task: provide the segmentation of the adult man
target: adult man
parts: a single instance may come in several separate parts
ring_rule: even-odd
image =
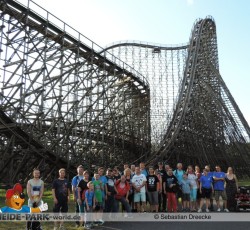
[[[52,194],[54,202],[54,205],[53,212],[57,213],[61,212],[64,213],[68,212],[68,203],[70,195],[70,185],[67,179],[65,178],[66,174],[66,170],[63,168],[62,167],[59,171],[59,178],[54,180],[52,186]],[[57,222],[55,222],[54,225],[54,230],[58,230]],[[63,222],[61,222],[60,225],[60,229],[64,229],[63,224]]]
[[[112,175],[112,169],[108,169],[106,173],[107,182],[105,186],[106,195],[105,212],[109,213],[113,211],[114,209],[114,204],[115,200],[114,196],[117,192],[115,187],[115,183],[114,178]]]
[[[158,195],[159,207],[159,211],[165,212],[166,210],[166,197],[162,192],[162,190],[160,190]],[[160,173],[162,179],[166,176],[166,171],[163,167],[163,162],[158,162],[158,173]],[[163,180],[162,180],[162,184],[161,189],[163,186]]]
[[[77,175],[73,177],[72,182],[72,187],[73,199],[75,203],[75,212],[78,213],[79,213],[79,205],[77,201],[78,197],[78,186],[79,182],[83,179],[83,173],[84,169],[82,165],[79,165],[77,168]],[[79,227],[79,221],[76,221],[76,227]]]
[[[214,168],[217,170],[213,173],[214,187],[215,198],[217,205],[217,211],[219,212],[221,211],[220,206],[219,200],[220,196],[222,197],[224,206],[224,210],[225,212],[229,212],[229,210],[227,208],[227,198],[224,185],[225,183],[225,178],[226,176],[224,172],[221,172],[221,169],[219,165],[218,165]]]
[[[132,178],[135,174],[135,165],[133,163],[130,167],[131,171],[131,176]]]
[[[135,170],[135,174],[132,179],[132,185],[134,189],[134,201],[137,207],[137,211],[140,212],[140,211],[143,212],[145,211],[146,197],[146,189],[145,187],[147,179],[146,178],[144,174],[142,174],[139,167],[136,167]],[[140,206],[140,205],[140,201],[142,204],[142,210]]]
[[[40,205],[41,203],[44,190],[44,183],[40,178],[40,170],[35,168],[33,171],[33,178],[28,181],[27,186],[27,193],[29,198],[28,201],[28,206],[34,208]],[[40,222],[29,222],[31,221],[27,222],[27,229],[37,229],[37,230],[41,229],[40,226]]]
[[[145,177],[147,177],[148,173],[147,169],[145,168],[145,164],[146,163],[142,162],[140,164],[140,169],[141,173],[145,175]]]
[[[211,172],[210,167],[209,165],[206,165],[205,168],[207,172],[207,175],[213,179],[213,176],[214,172]],[[211,192],[210,201],[210,205],[209,210],[212,211],[214,210],[213,201],[213,192]],[[213,180],[212,183],[214,182]]]

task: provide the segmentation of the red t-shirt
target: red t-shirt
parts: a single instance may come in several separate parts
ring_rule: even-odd
[[[116,195],[124,197],[122,196],[126,196],[127,192],[130,190],[130,186],[128,182],[125,182],[125,183],[124,187],[121,187],[120,180],[117,180],[115,184],[117,190],[117,194]]]

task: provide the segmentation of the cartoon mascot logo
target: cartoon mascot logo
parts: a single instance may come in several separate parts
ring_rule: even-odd
[[[6,206],[0,209],[0,213],[36,213],[49,210],[48,209],[48,207],[47,203],[40,202],[42,203],[36,208],[32,208],[26,205],[23,205],[25,201],[25,197],[21,184],[18,183],[14,185],[15,186],[11,189],[8,189],[6,193]]]

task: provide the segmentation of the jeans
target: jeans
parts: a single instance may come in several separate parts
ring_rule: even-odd
[[[115,207],[114,211],[117,212],[119,211],[119,202],[121,202],[123,206],[124,206],[127,213],[131,213],[131,208],[128,202],[125,198],[126,197],[122,197],[119,199],[115,199],[114,206]]]

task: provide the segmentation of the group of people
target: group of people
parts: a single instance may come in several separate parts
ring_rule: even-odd
[[[68,212],[68,203],[70,199],[70,195],[72,192],[75,205],[75,212],[81,214],[81,220],[76,222],[77,227],[83,226],[88,229],[104,223],[103,218],[103,212],[108,213],[110,218],[115,218],[117,212],[121,211],[124,213],[124,217],[133,218],[132,212],[175,212],[179,211],[186,212],[202,212],[205,201],[205,212],[214,211],[214,205],[213,198],[216,202],[217,211],[223,210],[226,212],[235,211],[236,206],[235,195],[238,190],[238,183],[236,175],[233,173],[233,169],[229,167],[226,173],[222,172],[220,166],[215,166],[215,171],[211,171],[207,164],[202,171],[196,165],[194,169],[190,164],[184,171],[182,163],[177,163],[175,171],[170,165],[159,162],[157,167],[149,166],[147,169],[142,161],[138,166],[125,164],[122,171],[119,171],[118,167],[109,168],[105,171],[103,167],[99,167],[93,174],[86,170],[81,164],[77,168],[77,175],[73,177],[71,183],[66,178],[66,169],[59,169],[59,177],[53,181],[52,188],[52,194],[54,202],[53,212]],[[28,202],[29,206],[39,205],[43,196],[44,184],[40,177],[40,170],[34,169],[32,179],[27,182],[27,191],[29,198]],[[64,229],[63,222],[55,222],[54,230]],[[220,196],[223,201],[223,206],[220,205]]]

